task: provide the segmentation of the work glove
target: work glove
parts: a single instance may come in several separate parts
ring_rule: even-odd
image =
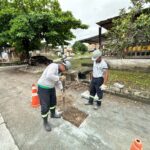
[[[66,78],[63,74],[61,77],[60,75],[60,80],[62,81],[66,80]]]
[[[108,87],[104,84],[103,84],[100,86],[101,90],[106,90],[107,88]]]

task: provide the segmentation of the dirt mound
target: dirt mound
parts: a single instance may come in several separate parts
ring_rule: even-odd
[[[63,115],[63,119],[68,121],[75,125],[75,126],[79,127],[81,123],[85,120],[88,115],[85,113],[74,107],[68,107],[67,110],[64,111],[62,117]]]
[[[73,108],[73,103],[77,100],[70,94],[65,96],[65,101],[62,100],[64,99],[60,96],[57,97],[57,105],[60,110],[63,111],[62,118],[63,116],[63,119],[68,121],[77,127],[79,127],[81,123],[85,120],[88,115],[88,114],[85,113],[74,107]],[[71,92],[73,90],[80,92],[78,91],[84,91],[89,89],[89,84],[81,82],[73,81],[68,81],[65,83],[65,87],[68,91],[70,88]]]
[[[72,95],[67,95],[65,98],[65,102],[63,102],[63,100],[61,96],[57,96],[57,105],[60,110],[64,110],[62,109],[69,107],[73,105],[73,102],[74,100]]]

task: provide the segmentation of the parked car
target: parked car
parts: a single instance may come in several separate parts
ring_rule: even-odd
[[[53,60],[46,58],[48,57],[42,56],[34,56],[30,57],[30,58],[28,62],[29,65],[36,66],[40,64],[46,64],[44,65],[49,64],[53,62]]]

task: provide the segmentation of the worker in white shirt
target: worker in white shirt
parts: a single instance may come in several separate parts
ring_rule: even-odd
[[[9,57],[7,52],[5,51],[3,51],[2,54],[2,58],[5,62],[9,62]]]
[[[43,120],[43,124],[46,131],[51,131],[51,127],[48,121],[48,115],[50,110],[51,114],[51,118],[60,118],[61,116],[60,114],[55,111],[56,106],[57,102],[56,97],[56,92],[55,88],[56,86],[59,87],[59,88],[62,92],[63,90],[62,82],[61,81],[65,80],[65,76],[59,76],[59,74],[69,69],[70,69],[71,65],[72,64],[68,61],[64,61],[63,63],[59,64],[53,63],[49,64],[38,81],[38,92],[40,100],[41,108],[41,113]]]
[[[92,78],[90,86],[90,97],[88,103],[85,104],[88,105],[93,105],[93,98],[97,93],[98,99],[95,106],[94,105],[94,109],[98,110],[97,109],[101,106],[101,101],[103,97],[103,91],[106,87],[106,85],[108,78],[108,66],[106,62],[102,59],[102,52],[99,50],[95,50],[93,53],[93,58],[92,56],[93,64],[93,69]]]

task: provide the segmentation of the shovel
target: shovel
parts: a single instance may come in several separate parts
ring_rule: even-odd
[[[63,94],[62,98],[63,102],[63,111],[65,111],[65,96]],[[65,80],[62,81],[63,89],[63,93],[65,93]]]

